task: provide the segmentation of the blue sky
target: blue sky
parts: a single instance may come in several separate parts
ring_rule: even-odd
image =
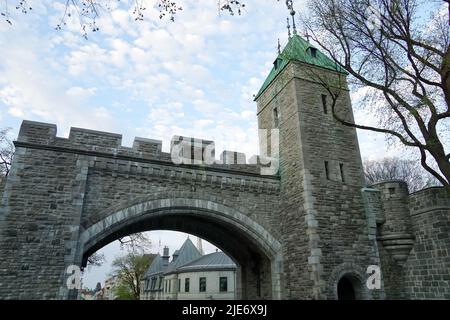
[[[285,20],[288,13],[283,2],[272,0],[247,0],[247,8],[242,16],[219,15],[216,1],[181,0],[183,11],[177,14],[175,23],[157,18],[159,13],[149,4],[144,22],[135,22],[126,1],[109,13],[103,12],[98,22],[100,32],[89,34],[89,39],[85,41],[74,18],[60,31],[55,30],[64,9],[61,1],[48,2],[36,0],[30,2],[34,10],[26,15],[12,11],[13,26],[0,22],[0,44],[1,50],[0,73],[0,127],[13,127],[11,138],[16,137],[22,120],[27,119],[58,124],[58,136],[67,137],[71,126],[122,133],[124,145],[131,146],[133,139],[137,136],[163,140],[163,150],[168,151],[171,137],[176,134],[216,140],[217,155],[224,149],[246,152],[247,157],[257,153],[257,127],[255,105],[252,98],[263,82],[271,67],[276,54],[277,38],[284,45],[287,40]],[[364,156],[371,157],[365,150],[371,150],[375,135],[360,137]],[[296,11],[303,11],[304,2],[297,0]]]
[[[145,21],[135,22],[126,1],[109,13],[103,12],[98,22],[101,32],[89,33],[89,40],[83,39],[77,21],[69,20],[67,26],[59,32],[54,29],[62,14],[64,1],[36,1],[28,1],[34,10],[24,16],[11,8],[13,25],[0,21],[0,127],[12,127],[11,138],[17,137],[22,119],[53,123],[58,126],[58,136],[67,137],[71,126],[119,133],[123,134],[123,145],[130,147],[135,136],[163,140],[163,151],[169,151],[170,140],[173,135],[193,136],[216,141],[216,155],[225,149],[246,152],[247,158],[258,153],[256,107],[253,98],[269,72],[277,52],[277,38],[283,46],[287,42],[286,18],[288,14],[283,1],[267,0],[246,0],[246,9],[241,17],[218,13],[216,1],[177,0],[185,9],[176,15],[176,22],[158,19],[159,13],[151,5],[147,6]],[[373,159],[395,154],[399,150],[387,149],[380,135],[358,132],[363,159]],[[169,242],[173,250],[187,237],[183,235],[160,233],[154,235],[154,241],[164,234],[163,244]],[[100,276],[106,273],[107,265],[93,273],[86,282],[89,287],[94,287]],[[356,110],[356,120],[368,123],[375,121],[368,115]],[[118,251],[117,244],[105,248],[109,262]],[[304,1],[295,1],[296,11],[304,11]],[[354,104],[358,103],[359,93],[351,93]],[[207,252],[216,249],[207,245]]]

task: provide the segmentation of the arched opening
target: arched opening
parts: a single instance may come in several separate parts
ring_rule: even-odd
[[[352,283],[349,278],[345,277],[344,277],[339,280],[337,288],[338,298],[338,300],[354,300],[356,299],[355,290]]]
[[[261,226],[248,217],[229,207],[208,201],[195,199],[158,199],[130,206],[106,215],[104,218],[84,229],[80,236],[76,259],[81,266],[85,266],[89,256],[101,248],[115,240],[133,233],[156,230],[170,230],[188,233],[204,239],[219,248],[234,261],[237,266],[236,283],[236,298],[241,299],[268,299],[279,298],[280,278],[281,271],[277,269],[281,245]]]
[[[236,300],[236,279],[237,267],[235,262],[220,249],[203,239],[181,232],[161,230],[136,234],[111,243],[100,249],[96,253],[97,259],[90,258],[81,275],[81,289],[77,299],[86,300],[222,300]],[[135,281],[141,285],[137,286],[130,284]]]

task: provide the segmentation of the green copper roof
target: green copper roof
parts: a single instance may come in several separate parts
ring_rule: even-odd
[[[331,70],[347,74],[347,72],[324,54],[313,46],[303,38],[296,34],[291,37],[282,52],[277,56],[278,63],[276,67],[274,66],[262,86],[255,98],[255,101],[271,83],[281,71],[285,68],[289,61],[294,60]],[[317,51],[314,57],[312,50]]]

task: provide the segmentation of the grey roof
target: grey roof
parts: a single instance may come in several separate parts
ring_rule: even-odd
[[[145,274],[144,279],[149,279],[153,276],[163,273],[168,274],[176,272],[184,272],[196,270],[225,270],[236,269],[236,264],[226,255],[222,252],[216,252],[202,256],[201,254],[189,238],[183,243],[181,248],[173,253],[179,256],[167,266],[163,266],[163,259],[159,254],[154,258],[152,263]]]
[[[157,274],[162,272],[164,271],[163,260],[162,258],[158,253],[155,258],[153,260],[151,264],[147,270],[144,276],[144,279],[147,279],[151,277],[151,275]]]
[[[177,269],[178,272],[184,272],[192,270],[197,270],[202,269],[200,270],[213,269],[215,270],[220,269],[235,269],[236,265],[225,253],[221,252],[217,252],[208,254],[201,257],[182,266]]]
[[[188,238],[179,250],[179,252],[178,256],[175,261],[172,261],[169,265],[166,271],[166,273],[170,273],[174,271],[175,269],[201,257],[201,254],[189,238]]]

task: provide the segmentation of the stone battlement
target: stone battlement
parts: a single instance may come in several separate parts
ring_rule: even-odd
[[[174,148],[179,147],[180,162],[173,164],[180,165],[200,165],[212,168],[231,170],[255,174],[259,174],[262,167],[270,167],[270,163],[264,161],[258,156],[252,156],[247,164],[245,153],[224,150],[217,159],[215,155],[215,146],[214,141],[178,136],[173,137],[171,143],[171,153],[162,152],[162,141],[146,138],[136,137],[131,148],[122,146],[122,135],[118,134],[87,129],[72,127],[68,138],[57,137],[57,125],[25,120],[22,123],[17,141],[15,142],[16,146],[21,146],[37,148],[57,148],[61,150],[104,154],[116,158],[132,158],[136,160],[155,160],[161,162],[173,162],[175,152]],[[206,161],[203,156],[206,148],[212,160]]]
[[[443,187],[431,187],[416,192],[409,195],[409,209],[412,216],[418,215],[425,212],[442,209],[450,210],[450,198],[446,191]]]

